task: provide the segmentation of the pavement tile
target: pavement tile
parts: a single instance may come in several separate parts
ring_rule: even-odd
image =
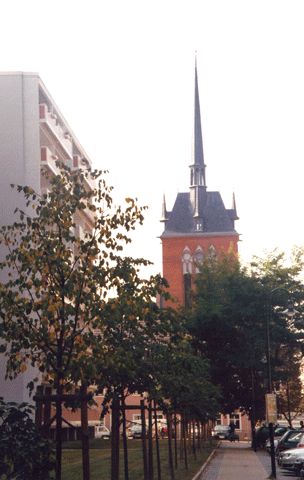
[[[269,454],[264,451],[259,451],[255,453],[247,442],[238,442],[234,443],[226,442],[221,442],[209,464],[197,480],[265,480],[270,477],[271,469],[271,463]],[[288,480],[291,476],[290,472],[284,472],[279,468],[277,468],[277,480]],[[294,480],[297,477],[293,476]]]

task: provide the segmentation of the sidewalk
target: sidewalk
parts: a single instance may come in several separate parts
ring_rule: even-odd
[[[226,442],[221,442],[220,446],[216,450],[207,466],[200,475],[196,476],[194,480],[264,480],[270,477],[271,470],[271,463],[270,456],[264,451],[260,451],[256,453],[252,450],[247,442],[238,442],[234,443]],[[287,480],[286,474],[277,468],[277,480]]]

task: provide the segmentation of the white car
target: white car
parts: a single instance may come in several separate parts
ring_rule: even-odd
[[[290,470],[294,471],[296,467],[296,463],[298,466],[300,462],[301,463],[304,462],[304,448],[295,448],[293,449],[287,450],[283,452],[279,455],[278,462],[281,468]]]
[[[96,425],[94,429],[94,434],[95,438],[102,438],[106,440],[110,439],[110,430],[106,427],[103,425]]]

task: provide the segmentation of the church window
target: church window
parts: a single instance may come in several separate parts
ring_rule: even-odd
[[[182,262],[183,274],[192,274],[192,258],[190,250],[188,247],[185,247],[182,257]]]
[[[217,255],[216,250],[214,246],[215,245],[210,245],[208,251],[208,257],[211,259],[216,259]]]
[[[186,308],[190,308],[191,306],[191,275],[188,273],[187,273],[183,275],[184,281],[184,304]]]
[[[201,247],[199,245],[195,251],[194,255],[195,273],[199,273],[200,269],[201,264],[202,266],[203,260],[203,251]]]

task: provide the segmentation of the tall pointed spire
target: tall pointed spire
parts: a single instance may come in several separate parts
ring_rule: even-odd
[[[200,107],[197,68],[197,61],[195,56],[195,85],[194,108],[194,124],[193,147],[193,152],[192,163],[190,166],[190,198],[193,210],[193,216],[196,220],[197,230],[203,230],[203,210],[206,197],[206,184],[205,167],[203,149]]]
[[[193,163],[195,175],[191,175],[191,185],[201,185],[206,186],[205,164],[204,161],[203,144],[201,122],[200,104],[199,95],[198,83],[197,66],[197,60],[195,55],[195,87],[194,110],[194,127],[193,150]]]

